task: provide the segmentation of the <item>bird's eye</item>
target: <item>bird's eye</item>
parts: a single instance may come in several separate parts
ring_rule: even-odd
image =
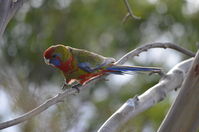
[[[55,54],[51,56],[53,57],[51,58],[56,58],[57,55]]]

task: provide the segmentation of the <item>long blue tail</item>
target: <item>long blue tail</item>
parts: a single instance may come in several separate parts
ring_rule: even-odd
[[[155,72],[159,72],[162,70],[159,68],[152,67],[148,67],[134,66],[110,66],[112,67],[107,67],[106,70],[108,70],[112,72],[117,74],[121,74],[126,72],[129,71],[146,71],[151,72],[149,71]]]

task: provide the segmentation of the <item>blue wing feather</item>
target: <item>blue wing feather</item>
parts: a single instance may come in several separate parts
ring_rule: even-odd
[[[101,68],[107,64],[105,63],[103,63],[95,67],[91,67],[91,64],[88,62],[81,62],[83,63],[79,63],[78,66],[78,67],[87,72],[91,72],[90,73],[95,71]]]
[[[108,69],[106,70],[115,71],[119,71],[123,72],[128,71],[159,71],[162,69],[150,67],[144,67],[134,66],[136,67],[132,66],[112,66],[105,69]]]
[[[82,62],[84,63],[79,63],[78,66],[79,68],[87,72],[93,72],[93,68],[92,70],[90,63],[86,62]]]
[[[107,67],[106,70],[110,70],[112,72],[110,73],[119,74],[123,74],[128,71],[161,71],[161,69],[160,68],[150,67],[133,66],[132,66],[110,66],[112,67]],[[85,71],[90,73],[95,71],[101,68],[106,65],[106,63],[102,63],[102,64],[95,67],[91,67],[91,64],[87,62],[81,62],[83,63],[79,63],[78,66],[80,68]]]

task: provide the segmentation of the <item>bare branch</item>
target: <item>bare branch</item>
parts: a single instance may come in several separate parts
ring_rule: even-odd
[[[130,16],[132,19],[137,19],[138,20],[142,18],[138,17],[135,15],[134,14],[129,4],[128,0],[124,0],[125,5],[128,11],[128,12],[125,17],[124,17],[122,22],[124,23]]]
[[[199,128],[198,120],[199,114],[198,110],[199,110],[199,63],[199,49],[198,51],[195,58],[194,59],[191,67],[182,85],[182,87],[176,99],[176,100],[172,106],[163,122],[160,127],[158,131],[159,132],[196,132]]]
[[[30,111],[19,117],[12,120],[1,123],[0,124],[0,130],[14,125],[18,124],[27,120],[42,112],[47,109],[51,106],[60,102],[67,96],[76,93],[76,89],[72,89],[72,88],[56,95],[55,97],[51,98],[36,108]],[[8,23],[14,15],[19,8],[20,8],[23,3],[23,0],[0,0],[0,37],[1,37]],[[190,56],[194,56],[194,53],[193,53],[182,48],[176,45],[174,45],[170,43],[154,43],[152,44],[146,45],[128,53],[128,54],[123,57],[118,61],[117,60],[116,64],[122,64],[127,61],[130,57],[140,54],[142,52],[147,50],[151,48],[171,48],[179,51]],[[129,17],[133,18],[134,19],[140,19],[140,18],[134,15],[129,5],[128,0],[125,0],[125,4],[128,10],[128,12],[127,16],[124,20],[124,21]],[[142,95],[137,98],[139,99],[135,98],[134,97],[133,101],[135,105],[133,105],[135,110],[137,105],[139,106],[141,101],[143,100],[143,104],[144,102],[145,104],[144,100],[146,100],[146,96]],[[86,88],[88,84],[80,88],[81,89]],[[157,101],[161,100],[163,98],[157,98],[156,102]],[[144,108],[146,109],[150,106],[148,106]],[[131,118],[133,114],[134,115],[136,115],[131,113]],[[129,103],[131,103],[133,102],[129,101]],[[145,105],[141,106],[144,107]],[[167,93],[168,92],[164,93],[167,94]],[[119,124],[115,125],[118,126],[118,125]],[[153,88],[156,89],[158,88]]]
[[[172,43],[166,42],[168,43],[163,43],[157,42],[159,43],[152,43],[140,46],[141,47],[137,48],[136,49],[131,51],[125,55],[114,64],[119,65],[120,65],[125,63],[128,59],[134,57],[132,56],[137,56],[141,53],[148,50],[148,49],[155,48],[165,48],[163,49],[170,48],[176,50],[182,53],[191,57],[194,57],[195,55],[196,54],[192,52],[177,45]]]
[[[14,15],[18,9],[22,6],[23,2],[23,0],[0,0],[0,37],[2,36],[5,29],[8,23]]]
[[[29,112],[28,112],[21,116],[12,120],[1,123],[0,124],[0,129],[6,128],[20,123],[25,121],[31,118],[47,109],[51,106],[63,100],[67,96],[72,95],[76,93],[76,89],[73,89],[71,88],[59,94],[52,98],[51,98],[44,103]],[[194,53],[193,53],[182,48],[177,46],[178,47],[174,48],[175,46],[173,44],[157,43],[152,43],[154,44],[150,44],[146,45],[142,46],[141,47],[130,52],[125,55],[115,63],[118,64],[122,64],[126,62],[129,58],[137,55],[144,51],[145,51],[151,48],[171,48],[178,50],[186,54],[192,56],[190,55],[194,56]],[[79,88],[81,91],[84,87],[85,88],[92,83],[93,83],[103,77],[100,77],[96,79],[88,84],[84,85],[84,86]],[[107,74],[104,76],[105,77]],[[140,101],[140,96],[139,99]],[[144,47],[146,46],[146,48]]]
[[[189,59],[178,64],[174,67],[161,79],[159,83],[154,86],[150,88],[140,96],[128,99],[112,116],[102,125],[98,131],[99,132],[113,132],[115,131],[128,120],[131,119],[140,113],[153,106],[164,99],[170,91],[175,90],[180,87],[189,68],[193,59]]]
[[[18,124],[27,120],[31,118],[36,115],[37,115],[47,109],[51,106],[58,103],[63,101],[63,98],[67,96],[68,95],[72,95],[76,93],[76,89],[70,88],[63,92],[58,94],[54,97],[49,99],[42,104],[36,108],[30,111],[19,117],[12,120],[1,123],[0,124],[0,130],[14,125]],[[85,86],[86,88],[86,85]]]

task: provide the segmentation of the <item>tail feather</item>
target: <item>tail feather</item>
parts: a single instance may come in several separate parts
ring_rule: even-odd
[[[148,67],[134,66],[112,66],[105,69],[108,70],[112,72],[121,72],[122,73],[128,71],[156,71],[157,72],[162,70],[159,68],[152,67]]]

